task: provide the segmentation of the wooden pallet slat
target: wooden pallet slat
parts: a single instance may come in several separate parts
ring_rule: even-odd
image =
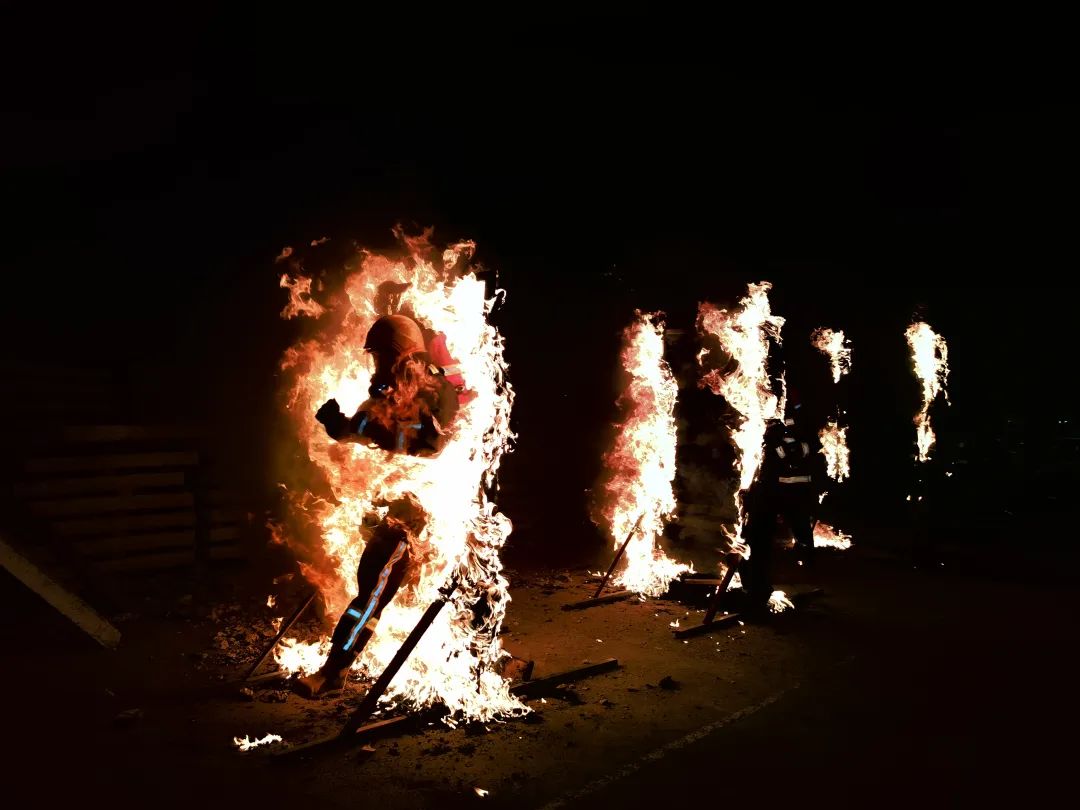
[[[103,537],[80,540],[73,543],[76,550],[88,557],[102,557],[111,555],[137,553],[172,548],[195,548],[196,532],[190,529],[182,531],[167,531],[127,535],[111,535]],[[209,531],[209,542],[213,545],[234,543],[242,536],[238,527],[217,527]]]
[[[245,555],[243,548],[234,544],[228,544],[226,545],[215,545],[210,547],[209,552],[209,556],[211,560],[234,559],[242,559]]]
[[[177,551],[122,557],[102,560],[95,563],[92,568],[97,572],[108,573],[113,573],[165,569],[194,564],[194,554],[192,550]]]
[[[78,498],[67,500],[53,500],[36,502],[31,506],[34,512],[43,516],[54,517],[85,515],[100,515],[110,513],[124,513],[190,507],[195,502],[191,492],[172,492],[158,494],[85,498]]]
[[[201,438],[203,430],[192,426],[98,425],[64,427],[61,432],[64,439],[70,442],[98,443],[167,440],[188,440]]]
[[[99,424],[68,425],[52,429],[48,435],[31,435],[27,444],[31,457],[23,461],[24,480],[16,484],[15,492],[31,513],[48,522],[50,530],[40,535],[68,545],[96,571],[116,572],[149,570],[244,557],[245,510],[224,482],[214,479],[198,449],[206,431],[191,425],[134,425],[103,422]],[[96,386],[96,379],[61,380],[60,387]]]
[[[33,473],[75,472],[99,470],[117,470],[145,468],[180,467],[195,467],[199,462],[199,453],[192,451],[172,451],[151,453],[135,453],[37,458],[28,460],[26,466],[27,471]]]
[[[212,509],[209,514],[211,524],[216,525],[230,525],[243,522],[244,516],[240,510],[234,509]]]
[[[211,543],[216,543],[221,542],[238,540],[241,536],[241,528],[234,526],[212,527],[209,532],[209,539]]]
[[[187,530],[119,536],[110,536],[88,540],[82,540],[75,543],[75,547],[80,553],[92,558],[152,551],[163,549],[194,548],[196,536],[194,530]]]
[[[132,494],[140,491],[183,487],[185,482],[185,473],[181,471],[176,472],[142,473],[119,475],[93,475],[70,478],[43,479],[14,486],[16,496],[28,499],[57,497],[110,492]]]
[[[91,535],[112,532],[124,533],[136,530],[159,528],[187,528],[195,525],[196,517],[194,510],[187,509],[181,511],[134,514],[119,513],[111,516],[74,519],[54,522],[53,528],[56,533],[63,536]]]

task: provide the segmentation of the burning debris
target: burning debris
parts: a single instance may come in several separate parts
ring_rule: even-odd
[[[918,461],[923,462],[927,461],[935,441],[935,435],[931,427],[929,412],[930,405],[939,394],[944,394],[948,403],[948,396],[946,385],[949,372],[948,359],[948,349],[945,339],[939,335],[925,322],[917,322],[910,325],[906,331],[905,336],[911,350],[914,370],[922,386],[922,406],[914,418],[917,434]]]
[[[283,742],[283,738],[280,735],[269,733],[265,737],[252,740],[246,734],[244,738],[234,737],[233,740],[234,744],[238,747],[241,752],[249,751],[260,746]]]
[[[773,613],[780,613],[788,609],[794,608],[794,603],[789,599],[784,591],[780,590],[774,590],[771,594],[768,600],[768,609]]]
[[[815,547],[822,547],[833,548],[839,550],[848,550],[852,545],[852,536],[834,528],[826,523],[819,521],[815,524],[814,531],[814,543]]]
[[[692,567],[670,559],[659,546],[659,539],[676,506],[673,487],[676,470],[676,428],[674,414],[679,389],[664,356],[664,325],[660,315],[637,312],[634,322],[624,330],[621,363],[629,379],[617,402],[623,417],[617,427],[613,446],[604,457],[606,473],[598,520],[627,562],[615,580],[616,584],[639,595],[659,596],[678,575]]]
[[[324,305],[303,303],[311,281],[300,277],[290,285],[291,304],[282,315],[316,317],[313,336],[289,348],[282,362],[287,413],[305,457],[303,467],[286,470],[287,521],[274,532],[298,554],[305,577],[316,586],[329,614],[339,615],[358,593],[356,573],[361,555],[393,504],[413,497],[425,516],[414,537],[416,581],[400,588],[380,615],[378,629],[356,663],[356,669],[370,677],[381,673],[447,581],[456,578],[459,584],[389,688],[388,698],[418,707],[441,703],[449,710],[448,718],[486,719],[526,711],[497,670],[504,657],[498,635],[509,597],[498,554],[512,528],[509,520],[487,498],[503,453],[510,449],[509,415],[514,393],[506,379],[502,337],[486,319],[494,304],[470,264],[476,246],[470,242],[457,243],[438,255],[424,236],[407,238],[398,231],[408,255],[398,259],[362,251],[358,267]],[[406,314],[422,328],[428,354],[458,388],[460,406],[451,425],[440,427],[446,444],[436,456],[397,454],[363,442],[337,443],[315,417],[320,405],[333,398],[346,415],[355,412],[366,396],[374,373],[363,347],[373,323],[388,312]],[[312,644],[286,637],[275,655],[280,668],[290,672],[314,672],[322,664],[331,643],[326,637]]]

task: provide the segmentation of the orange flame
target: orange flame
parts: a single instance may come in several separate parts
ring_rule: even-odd
[[[946,384],[949,372],[948,361],[948,347],[943,337],[939,335],[925,322],[917,322],[910,325],[906,331],[905,336],[911,350],[914,370],[922,385],[922,406],[914,418],[917,435],[918,461],[923,462],[927,461],[936,439],[930,423],[929,408],[939,393],[943,393],[948,403]]]
[[[819,436],[822,446],[821,452],[825,455],[828,476],[839,483],[850,476],[850,456],[847,441],[847,426],[842,427],[834,420],[830,419],[819,432]]]
[[[840,427],[837,420],[830,420],[819,433],[822,446],[822,451],[826,458],[828,476],[839,482],[850,476],[849,450],[847,444],[847,427]],[[845,338],[843,331],[826,328],[817,328],[811,335],[811,344],[829,358],[834,382],[839,384],[840,378],[851,371],[852,351],[850,341]]]
[[[814,528],[814,543],[815,547],[826,547],[841,550],[848,550],[852,545],[852,536],[834,528],[828,524],[818,521]]]
[[[825,458],[827,475],[838,483],[850,477],[850,455],[847,440],[847,426],[841,427],[837,419],[830,419],[819,432],[821,451]],[[841,377],[850,372],[852,359],[851,342],[845,338],[843,331],[820,327],[810,335],[813,346],[829,357],[834,383],[839,383]],[[851,536],[834,529],[827,524],[817,522],[814,531],[814,544],[818,547],[828,547],[845,550],[851,547]],[[827,493],[819,495],[819,502],[823,501]]]
[[[702,335],[716,337],[722,349],[737,365],[732,371],[723,374],[723,363],[702,375],[699,383],[724,399],[743,419],[731,433],[737,452],[736,466],[740,473],[740,484],[736,495],[737,521],[733,532],[728,535],[734,549],[748,558],[749,548],[742,539],[745,514],[744,496],[756,477],[762,461],[765,430],[768,422],[781,417],[783,405],[771,389],[767,369],[770,337],[779,343],[784,319],[771,313],[768,295],[771,285],[768,281],[749,285],[747,295],[739,301],[739,307],[734,310],[722,310],[708,303],[699,304],[698,329]],[[708,352],[704,348],[699,355],[699,363],[703,363]]]
[[[820,351],[829,357],[834,383],[838,383],[842,376],[850,372],[852,359],[852,348],[849,340],[845,339],[843,331],[826,328],[818,328],[811,335],[812,345]]]
[[[304,315],[312,317],[320,317],[324,311],[323,307],[311,297],[312,279],[300,276],[294,279],[284,273],[280,278],[279,287],[289,290],[290,300],[280,315],[284,318],[289,319]]]
[[[770,611],[774,613],[780,613],[788,609],[794,608],[794,604],[784,591],[780,590],[774,590],[770,596],[767,605]]]
[[[669,558],[658,545],[665,523],[674,514],[676,506],[673,487],[676,470],[676,430],[674,411],[677,398],[677,384],[663,354],[664,325],[659,315],[637,312],[635,321],[624,330],[621,362],[630,379],[617,404],[626,415],[617,428],[613,447],[604,457],[607,479],[603,487],[605,495],[601,509],[601,521],[618,550],[629,533],[634,532],[624,552],[625,566],[614,582],[643,596],[659,596],[679,574],[693,569]]]
[[[243,752],[251,750],[262,745],[266,745],[284,741],[280,735],[269,733],[262,738],[251,739],[246,734],[244,738],[234,737],[233,740],[234,744]]]
[[[511,523],[487,498],[499,465],[513,438],[508,421],[514,393],[506,378],[503,339],[487,319],[493,303],[469,264],[476,245],[470,242],[455,243],[438,258],[426,238],[397,234],[407,246],[407,259],[396,259],[361,251],[359,269],[347,277],[343,290],[323,307],[289,304],[282,316],[300,314],[319,318],[314,337],[290,347],[282,361],[286,411],[305,467],[328,484],[330,498],[303,486],[283,487],[288,503],[288,528],[275,526],[277,535],[297,552],[305,576],[318,587],[329,615],[338,616],[356,594],[356,569],[365,544],[364,529],[384,516],[387,502],[411,492],[428,512],[428,523],[415,542],[422,548],[418,585],[401,589],[383,612],[376,633],[355,666],[370,677],[380,673],[451,575],[461,576],[461,584],[391,684],[386,699],[423,707],[439,702],[450,709],[449,724],[462,717],[481,720],[526,711],[496,669],[506,655],[500,646],[499,631],[510,598],[498,553],[511,531]],[[349,415],[365,400],[371,374],[363,347],[366,333],[376,319],[390,310],[407,312],[424,328],[443,336],[470,391],[449,429],[452,436],[438,457],[424,458],[392,453],[360,443],[339,444],[329,439],[314,415],[320,404],[333,397]],[[326,637],[313,645],[286,638],[275,654],[280,667],[288,671],[311,672],[320,666],[330,645]],[[299,278],[289,286],[293,303],[310,287],[310,279]]]

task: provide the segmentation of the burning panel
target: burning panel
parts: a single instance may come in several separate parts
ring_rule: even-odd
[[[830,478],[840,482],[850,475],[849,456],[847,441],[847,427],[839,425],[839,418],[828,421],[819,434],[827,464],[827,471]],[[826,328],[818,328],[811,335],[811,342],[815,347],[829,358],[834,384],[838,384],[843,376],[851,372],[852,350],[850,341],[846,339],[843,331]]]
[[[624,330],[620,362],[627,375],[627,383],[617,402],[623,417],[617,426],[613,446],[604,457],[606,474],[598,509],[598,522],[608,533],[616,549],[633,533],[624,552],[624,566],[614,582],[641,595],[656,596],[662,594],[679,574],[693,569],[669,558],[658,545],[665,523],[676,510],[673,483],[676,472],[676,428],[674,412],[678,392],[676,382],[664,355],[664,325],[659,315],[638,312],[634,322]]]
[[[852,359],[852,350],[850,341],[846,339],[843,330],[833,330],[829,328],[818,328],[811,335],[811,340],[814,347],[829,357],[834,383],[839,383],[841,377],[850,372]]]
[[[771,288],[769,281],[749,285],[747,294],[733,310],[720,309],[709,303],[699,304],[698,329],[703,338],[714,338],[727,358],[710,358],[711,369],[704,373],[699,383],[724,399],[739,414],[739,421],[731,434],[736,450],[736,464],[740,478],[736,501],[738,516],[734,531],[729,536],[733,549],[748,557],[749,549],[742,537],[745,516],[744,497],[757,475],[762,462],[765,430],[769,421],[779,419],[783,412],[783,404],[773,391],[768,373],[769,340],[780,342],[784,318],[771,313],[768,292]],[[710,352],[703,348],[698,359],[703,366]]]
[[[488,499],[498,467],[513,438],[508,421],[514,395],[506,376],[502,337],[488,319],[493,303],[471,264],[475,244],[463,241],[438,254],[424,237],[408,238],[399,233],[406,254],[399,259],[363,251],[341,290],[317,304],[312,298],[312,280],[301,276],[281,280],[291,299],[282,316],[312,318],[310,336],[288,349],[281,363],[285,408],[294,449],[282,471],[288,513],[274,534],[293,549],[308,580],[318,588],[328,615],[339,616],[357,592],[357,567],[370,527],[384,516],[389,502],[411,492],[429,516],[418,538],[419,575],[416,584],[401,588],[383,613],[376,633],[355,666],[370,677],[382,671],[440,588],[457,575],[462,583],[392,683],[387,698],[418,706],[444,703],[453,718],[485,719],[525,711],[497,670],[504,653],[498,638],[509,597],[498,554],[511,530],[511,523]],[[379,315],[407,313],[424,329],[431,357],[447,353],[453,360],[446,377],[463,380],[460,409],[449,427],[450,439],[436,457],[411,456],[360,443],[336,443],[314,418],[321,404],[334,397],[348,415],[366,398],[372,371],[363,348],[365,336]],[[321,663],[330,645],[326,638],[314,645],[287,638],[275,655],[286,671],[313,672]]]
[[[918,461],[923,462],[928,460],[935,441],[935,435],[931,427],[929,409],[935,398],[940,394],[944,394],[948,403],[946,384],[949,372],[948,359],[948,347],[943,337],[939,335],[925,322],[917,322],[910,325],[906,331],[905,336],[911,350],[914,370],[922,386],[922,405],[914,418],[917,434]]]
[[[826,461],[827,473],[834,481],[841,482],[850,476],[850,456],[847,441],[847,426],[840,426],[836,420],[830,419],[819,432],[819,436]]]
[[[825,458],[827,475],[838,483],[850,477],[850,456],[847,439],[848,427],[839,425],[839,406],[836,419],[828,419],[826,425],[818,432],[822,452]],[[852,361],[852,346],[842,330],[833,330],[829,328],[820,328],[811,333],[811,343],[829,359],[834,384],[839,384],[841,378],[850,372]],[[827,547],[845,550],[851,546],[851,536],[823,522],[816,522],[814,530],[814,543],[816,547]],[[822,502],[827,494],[823,492],[819,497]]]

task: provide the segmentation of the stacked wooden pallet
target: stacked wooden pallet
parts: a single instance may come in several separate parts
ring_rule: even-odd
[[[61,428],[47,443],[28,449],[21,477],[13,489],[18,499],[35,518],[39,542],[55,545],[53,556],[75,561],[93,571],[141,571],[241,557],[241,517],[222,488],[213,484],[199,432],[191,428],[137,425],[105,425]]]

